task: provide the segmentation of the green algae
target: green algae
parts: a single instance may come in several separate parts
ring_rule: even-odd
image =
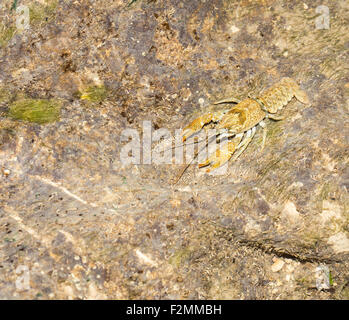
[[[0,23],[0,47],[3,47],[7,45],[8,41],[10,41],[12,38],[15,32],[15,27],[9,26],[11,27],[7,27],[4,23]]]
[[[173,256],[170,257],[169,262],[172,265],[178,268],[179,267],[186,261],[188,260],[193,250],[194,249],[190,248],[186,247],[175,252]]]
[[[60,114],[61,103],[56,100],[34,99],[21,99],[13,102],[10,106],[8,116],[13,119],[20,120],[42,124],[53,122],[59,120]]]
[[[49,0],[44,4],[36,2],[30,5],[29,9],[30,23],[34,25],[36,25],[53,20],[57,8],[58,2],[57,0]]]
[[[107,97],[108,93],[108,91],[105,86],[101,85],[102,86],[91,86],[87,88],[82,92],[81,91],[80,98],[82,100],[86,100],[93,103],[99,103],[103,101]]]

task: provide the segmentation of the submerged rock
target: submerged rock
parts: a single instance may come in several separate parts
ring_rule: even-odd
[[[347,0],[333,1],[329,5],[330,29],[320,29],[315,22],[316,5],[295,1],[290,4],[278,1],[135,1],[129,6],[129,1],[47,1],[21,4],[30,6],[30,29],[17,30],[15,12],[10,10],[10,0],[0,8],[4,23],[0,31],[0,298],[41,299],[77,298],[154,299],[342,299],[348,296],[347,280],[349,267],[348,226],[348,87],[346,50],[349,42],[345,12]],[[167,145],[174,158],[180,148],[171,149],[175,131],[211,108],[211,102],[233,96],[239,99],[255,97],[283,77],[293,77],[310,97],[311,105],[304,105],[294,99],[279,112],[286,118],[279,122],[267,121],[266,147],[261,151],[262,133],[258,129],[252,142],[241,156],[218,174],[207,175],[193,162],[175,186],[171,183],[184,168],[177,163],[159,165],[152,162],[149,146],[141,144],[148,133],[159,138],[152,146],[162,141],[161,132],[169,133]],[[119,158],[124,146],[131,142],[126,133],[134,135],[141,163],[125,165]],[[331,272],[331,289],[316,290],[315,267],[325,264]],[[149,131],[143,131],[144,121],[150,121]]]

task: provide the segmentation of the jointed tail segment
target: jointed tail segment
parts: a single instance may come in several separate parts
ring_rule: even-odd
[[[309,104],[309,100],[305,91],[301,90],[299,86],[293,79],[289,78],[282,78],[280,82],[274,85],[262,93],[262,95],[258,99],[263,105],[268,112],[273,114],[282,109],[282,107],[286,106],[289,101],[294,97],[301,102],[305,104]]]
[[[203,163],[199,164],[199,167],[209,166],[208,171],[219,167],[231,159],[235,161],[247,147],[251,141],[256,131],[256,127],[259,125],[264,128],[263,137],[263,146],[266,135],[264,119],[269,118],[275,120],[280,120],[284,118],[273,115],[286,106],[293,97],[305,104],[309,104],[309,100],[307,95],[292,78],[282,78],[279,82],[263,92],[259,98],[249,98],[239,101],[234,98],[226,98],[215,103],[215,104],[228,103],[238,103],[229,109],[223,111],[211,112],[204,114],[193,121],[183,129],[183,141],[202,129],[206,125],[212,122],[217,123],[218,137],[225,130],[224,137],[228,138],[228,142],[207,158]]]

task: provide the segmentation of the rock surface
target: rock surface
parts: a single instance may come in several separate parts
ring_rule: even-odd
[[[5,21],[0,30],[0,299],[322,299],[349,299],[349,253],[348,90],[348,1],[342,0],[328,3],[330,18],[329,29],[317,29],[317,8],[324,1],[198,1],[162,1],[138,0],[129,5],[127,1],[46,1],[20,1],[30,7],[30,29],[21,31],[16,29],[16,14],[10,10],[13,1],[3,1],[0,15]],[[232,95],[241,98],[255,96],[284,76],[294,78],[309,95],[312,104],[308,107],[293,99],[282,111],[285,121],[269,122],[265,149],[261,150],[262,133],[258,131],[250,146],[235,163],[229,163],[226,174],[211,176],[192,164],[177,184],[172,182],[182,166],[146,164],[123,166],[120,157],[122,131],[128,128],[142,130],[143,120],[151,121],[154,130],[165,127],[173,133],[205,110],[211,102]],[[62,104],[58,121],[45,124],[11,119],[9,111],[13,104],[22,99],[59,99]],[[316,290],[316,270],[319,265],[326,265],[330,271],[331,289]]]

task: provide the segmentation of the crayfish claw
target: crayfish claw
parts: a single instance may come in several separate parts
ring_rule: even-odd
[[[182,136],[183,142],[187,140],[188,137],[201,130],[204,125],[207,124],[212,121],[213,117],[213,114],[211,113],[207,113],[195,119],[187,126],[183,129],[183,133]]]
[[[218,168],[227,162],[231,158],[240,142],[242,138],[239,134],[239,136],[235,136],[232,140],[230,140],[222,146],[217,146],[217,147],[216,151],[209,156],[206,160],[198,165],[200,169],[201,168],[209,165],[210,167],[205,172],[209,172],[214,169]]]

